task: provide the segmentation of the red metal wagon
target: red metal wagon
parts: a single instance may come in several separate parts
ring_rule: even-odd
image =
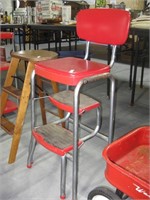
[[[131,131],[122,137],[110,144],[105,148],[103,152],[103,156],[106,161],[105,177],[113,186],[117,188],[115,193],[105,187],[98,187],[91,191],[88,196],[88,200],[105,199],[101,197],[111,200],[123,199],[124,194],[127,196],[137,200],[144,199],[150,199],[150,126],[142,126]]]

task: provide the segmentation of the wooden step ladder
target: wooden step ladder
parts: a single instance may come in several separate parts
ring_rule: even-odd
[[[1,128],[9,134],[12,135],[12,141],[8,162],[9,164],[14,163],[16,159],[16,156],[20,140],[25,117],[28,105],[30,94],[30,81],[32,72],[34,68],[34,63],[40,61],[44,60],[57,58],[57,53],[51,51],[41,50],[28,50],[26,51],[12,52],[10,66],[2,89],[2,93],[0,97],[0,103],[1,107],[0,114],[0,124]],[[13,123],[8,119],[4,115],[4,110],[7,102],[8,96],[12,96],[18,99],[19,103],[18,108],[18,110],[15,123]],[[28,61],[24,80],[23,86],[21,90],[14,87],[13,84],[14,77],[17,72],[18,66],[19,68],[19,63],[21,60]],[[46,115],[45,113],[43,99],[40,99],[40,104],[42,115],[43,124],[47,123],[46,122]],[[55,84],[53,86],[56,92],[58,90],[58,86],[59,85]],[[61,112],[60,110],[61,115],[63,116],[62,110]],[[39,82],[38,80],[38,84],[41,84],[40,80]],[[39,88],[43,86],[39,85]]]
[[[2,45],[1,47],[0,45],[0,73],[5,72],[3,71],[8,71],[10,63],[7,61],[6,54],[6,47]],[[18,105],[15,103],[17,102],[15,102],[10,99],[8,99],[5,107],[4,114],[12,113],[13,112],[17,110],[18,109]],[[7,40],[5,41],[10,40],[12,42],[12,46],[13,46],[14,40],[14,33],[12,32],[1,32],[0,30],[0,36],[1,40],[5,40],[3,41]]]

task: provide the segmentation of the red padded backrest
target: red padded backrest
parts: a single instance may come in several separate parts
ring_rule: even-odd
[[[13,32],[0,32],[0,39],[13,39],[14,35]]]
[[[128,33],[130,25],[130,13],[127,11],[119,9],[97,8],[98,9],[94,8],[95,9],[87,9],[79,11],[76,18],[77,22],[77,33],[78,37],[87,41],[103,44],[120,45],[124,44],[128,36]]]

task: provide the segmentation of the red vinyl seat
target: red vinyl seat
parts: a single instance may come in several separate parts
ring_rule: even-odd
[[[77,34],[79,38],[86,41],[85,59],[79,58],[69,57],[52,60],[46,60],[35,64],[35,69],[32,76],[32,98],[33,102],[32,107],[32,135],[29,150],[28,161],[27,166],[31,167],[33,160],[33,155],[37,142],[49,150],[61,156],[61,187],[60,195],[61,199],[65,199],[65,178],[66,160],[68,153],[73,150],[72,189],[72,200],[77,200],[77,187],[78,179],[77,175],[78,171],[78,149],[80,145],[97,134],[100,129],[101,123],[101,115],[100,111],[101,103],[98,101],[87,96],[88,95],[81,94],[81,88],[86,84],[100,80],[109,78],[110,82],[110,105],[108,139],[109,144],[113,140],[115,111],[115,80],[111,73],[111,67],[113,66],[115,59],[115,54],[117,45],[121,45],[125,43],[127,38],[130,24],[130,13],[124,10],[114,9],[102,9],[88,9],[82,10],[78,13],[76,18],[77,22],[76,27]],[[35,114],[34,96],[35,74],[46,79],[67,85],[68,89],[49,96],[51,103],[67,112],[66,118],[63,119],[68,121],[68,117],[71,113],[73,116],[73,130],[69,130],[60,126],[59,123],[63,121],[61,120],[41,126],[35,127],[35,119],[34,112]],[[110,64],[106,64],[94,61],[88,60],[90,41],[102,45],[111,45],[112,49],[112,54]],[[81,139],[79,136],[79,128],[81,128],[79,121],[79,116],[85,112],[88,112],[94,109],[97,109],[97,116],[95,129],[89,134]],[[69,140],[67,147],[61,144],[67,143],[66,138]],[[68,86],[73,86],[74,90],[72,91]],[[57,153],[59,152],[63,152],[63,154]]]

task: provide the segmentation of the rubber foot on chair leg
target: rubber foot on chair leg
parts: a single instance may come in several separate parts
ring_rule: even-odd
[[[64,196],[60,196],[60,200],[63,200],[67,197]]]
[[[27,168],[32,168],[32,164],[34,164],[32,163],[28,165],[27,164]]]

